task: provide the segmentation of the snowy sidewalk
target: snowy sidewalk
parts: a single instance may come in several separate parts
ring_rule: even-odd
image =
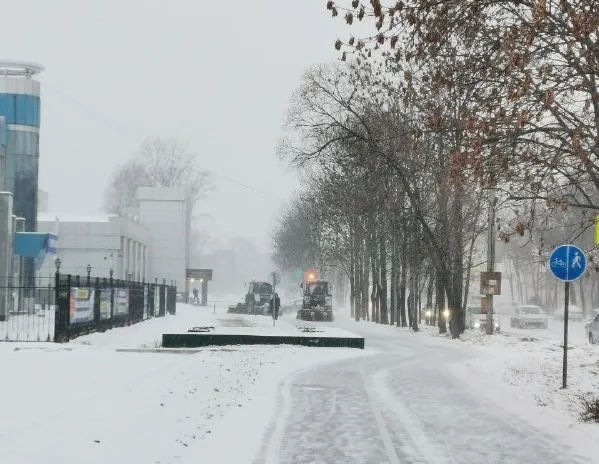
[[[246,426],[255,434],[261,434],[274,407],[278,385],[290,373],[322,363],[366,355],[362,350],[285,347],[237,347],[207,348],[191,354],[116,352],[117,348],[157,347],[162,333],[171,330],[185,330],[191,326],[217,323],[229,317],[223,313],[214,315],[211,309],[179,305],[177,315],[148,321],[128,327],[82,337],[68,344],[61,345],[42,343],[0,345],[0,360],[2,367],[0,390],[0,460],[3,464],[72,463],[104,464],[113,463],[181,463],[202,461],[217,462],[219,456],[203,456],[202,440],[222,430],[222,443],[230,442],[226,431],[219,425],[222,418],[253,407],[252,423]]]
[[[599,397],[599,345],[588,345],[580,324],[571,324],[568,355],[568,386],[566,390],[561,389],[562,377],[562,345],[563,324],[554,323],[552,330],[534,329],[522,330],[505,328],[501,333],[490,336],[475,330],[466,331],[459,340],[451,340],[448,335],[439,335],[437,327],[422,325],[416,334],[407,329],[353,321],[346,317],[338,317],[343,328],[368,335],[403,335],[414,339],[425,338],[422,342],[426,345],[432,344],[444,350],[457,350],[468,355],[468,360],[450,363],[451,372],[488,399],[494,405],[526,420],[532,420],[549,433],[561,437],[575,449],[586,449],[590,455],[599,456],[599,424],[586,424],[579,421],[582,396]]]

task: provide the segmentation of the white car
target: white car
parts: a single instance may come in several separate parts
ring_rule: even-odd
[[[548,327],[548,317],[540,307],[535,305],[523,305],[514,310],[510,318],[510,326],[520,328],[537,327],[547,329]]]
[[[467,307],[466,327],[469,329],[482,330],[486,330],[486,323],[487,315],[486,313],[482,313],[482,309],[479,307]],[[501,329],[500,320],[497,314],[494,314],[493,317],[494,328],[494,332],[500,332]]]

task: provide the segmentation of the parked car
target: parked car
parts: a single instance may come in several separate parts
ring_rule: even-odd
[[[581,308],[575,305],[569,304],[569,314],[568,321],[584,321],[584,314]],[[564,321],[564,310],[563,306],[554,312],[554,318],[557,320]]]
[[[510,318],[510,326],[519,328],[536,327],[547,329],[548,327],[548,317],[542,309],[541,307],[534,305],[522,305],[514,310]]]
[[[594,319],[591,320],[585,324],[585,332],[587,333],[589,342],[590,344],[594,344],[597,341],[599,341],[599,314],[597,314]]]

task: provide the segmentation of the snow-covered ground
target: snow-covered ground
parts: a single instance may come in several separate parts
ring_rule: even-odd
[[[502,332],[489,337],[480,331],[466,331],[459,340],[451,340],[448,336],[439,335],[436,327],[421,325],[418,333],[409,333],[414,337],[425,337],[442,347],[469,353],[467,358],[458,362],[452,359],[450,371],[478,392],[492,404],[528,421],[552,435],[563,437],[563,441],[577,450],[585,450],[589,456],[599,456],[599,424],[582,423],[579,419],[582,396],[599,398],[599,345],[589,345],[584,330],[584,322],[569,322],[568,376],[567,389],[562,389],[563,321],[551,321],[548,329],[525,329],[509,328],[509,318],[502,322]],[[367,323],[373,331],[383,333],[395,332],[408,333],[406,328],[387,327],[363,322],[354,322],[345,317],[343,327],[360,333],[359,327]]]
[[[489,337],[479,332],[467,332],[462,338],[463,342],[477,351],[477,358],[456,366],[455,372],[481,388],[481,392],[500,400],[507,392],[518,398],[509,402],[503,401],[501,406],[525,416],[533,410],[543,418],[542,425],[565,437],[567,442],[577,449],[594,449],[594,456],[599,456],[599,424],[585,424],[580,421],[581,397],[599,398],[599,345],[588,345],[581,323],[570,324],[568,350],[567,388],[562,390],[563,323],[555,323],[562,326],[560,330],[522,330],[514,329]]]
[[[230,318],[218,304],[216,309],[179,305],[177,315],[154,319],[131,326],[82,337],[63,345],[47,343],[0,344],[0,363],[2,367],[0,393],[0,462],[8,464],[59,463],[153,463],[221,462],[218,455],[207,455],[232,443],[230,433],[236,426],[244,434],[247,452],[255,452],[274,409],[278,386],[283,379],[293,372],[324,363],[367,355],[363,350],[292,347],[224,347],[195,350],[188,353],[158,353],[143,349],[159,347],[162,333],[183,331],[192,326],[216,324],[221,325]],[[272,325],[272,319],[257,317],[257,324]],[[140,352],[122,352],[119,348],[141,348]],[[246,422],[237,424],[242,411]]]

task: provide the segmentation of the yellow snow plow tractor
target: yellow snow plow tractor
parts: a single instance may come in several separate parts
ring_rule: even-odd
[[[329,282],[324,280],[319,280],[315,278],[306,280],[301,284],[303,299],[302,308],[297,311],[297,319],[313,321],[333,321],[332,297],[330,290]]]
[[[248,289],[243,301],[234,305],[229,306],[228,311],[230,313],[261,315],[267,315],[270,307],[270,301],[273,296],[273,288],[271,283],[260,281],[251,281],[248,286]]]

